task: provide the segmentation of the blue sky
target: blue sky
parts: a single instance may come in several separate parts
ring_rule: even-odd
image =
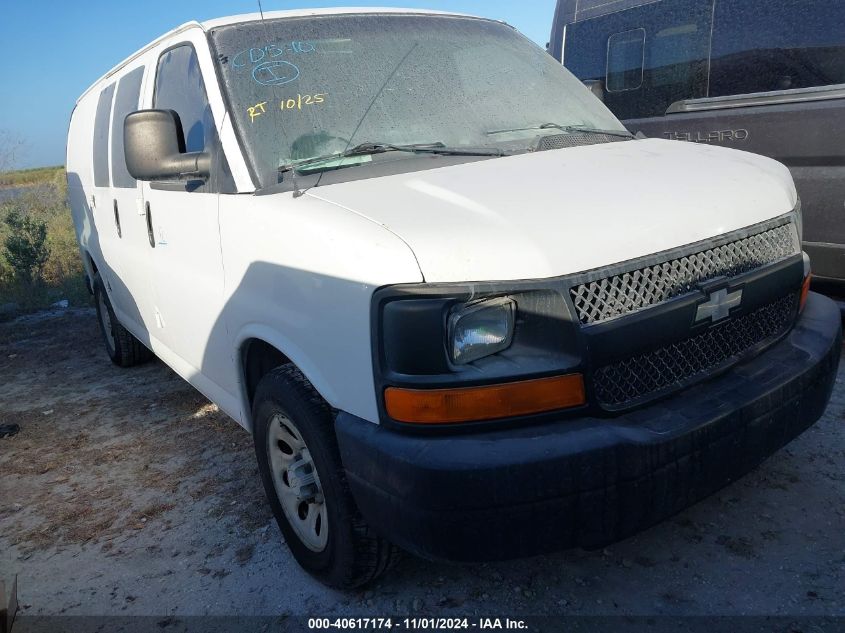
[[[46,4],[23,0],[0,0],[0,52],[4,61],[0,73],[0,132],[6,132],[23,142],[24,148],[17,160],[17,168],[63,164],[69,115],[79,94],[111,67],[159,35],[187,21],[257,11],[257,0],[147,0],[141,3],[94,0],[83,2],[53,2]],[[392,6],[417,7],[464,12],[505,20],[542,46],[547,42],[556,0],[525,0],[518,2],[499,0],[395,0],[389,3],[370,0],[338,2],[330,0],[262,0],[264,11],[305,7],[342,6]]]

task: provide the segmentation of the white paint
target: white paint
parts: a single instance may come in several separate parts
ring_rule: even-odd
[[[419,9],[377,7],[339,7],[333,8],[298,9],[275,11],[264,11],[263,18],[267,20],[315,16],[361,14],[401,14],[424,15],[446,15],[470,17],[476,17],[465,13]],[[263,15],[257,11],[252,13],[236,15],[204,21],[198,24],[205,30],[209,30],[227,25],[261,20]]]
[[[253,17],[186,25],[151,44],[100,80],[80,98],[72,118],[68,138],[69,195],[80,248],[105,277],[118,319],[173,369],[247,428],[251,426],[240,364],[242,345],[256,338],[276,347],[299,367],[331,406],[377,422],[377,406],[372,367],[371,300],[376,288],[399,283],[458,282],[553,277],[607,265],[720,235],[785,213],[796,205],[796,193],[787,169],[769,159],[720,148],[655,140],[622,142],[478,161],[430,170],[319,187],[296,199],[291,193],[248,195],[253,185],[225,108],[203,29]],[[160,52],[184,41],[195,46],[222,146],[240,194],[224,195],[165,191],[143,184],[134,189],[93,188],[92,126],[100,90],[139,64],[147,65],[141,107],[152,106],[153,71]],[[144,208],[149,202],[158,241],[154,249],[148,243]],[[121,197],[123,238],[115,237],[112,200]],[[270,18],[326,12],[267,13]]]
[[[789,212],[798,201],[789,171],[774,160],[735,150],[658,140],[600,144],[476,162],[451,167],[320,187],[308,193],[358,212],[394,232],[410,245],[419,261],[426,281],[447,282],[544,278],[588,270],[703,240]]]

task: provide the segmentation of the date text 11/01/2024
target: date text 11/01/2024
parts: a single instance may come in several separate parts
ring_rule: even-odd
[[[507,618],[485,617],[475,619],[463,618],[413,617],[405,618],[372,618],[308,618],[308,630],[389,630],[394,628],[412,630],[431,630],[435,631],[444,630],[525,630],[529,627],[524,620]]]
[[[310,106],[324,104],[327,95],[324,93],[317,93],[319,94],[307,95],[298,94],[295,98],[282,99],[279,104],[279,110],[302,110],[303,106]],[[267,113],[268,102],[266,101],[247,108],[247,112],[251,122],[263,115]]]

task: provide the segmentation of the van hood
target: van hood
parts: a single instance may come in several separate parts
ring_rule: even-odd
[[[745,152],[675,141],[651,139],[569,148],[474,162],[431,170],[331,185],[311,190],[307,195],[341,206],[384,226],[410,245],[427,282],[492,281],[545,278],[589,270],[689,244],[764,221],[793,210],[798,198],[788,169],[773,160]]]

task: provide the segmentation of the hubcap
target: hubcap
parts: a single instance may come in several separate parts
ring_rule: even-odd
[[[267,436],[267,448],[276,494],[288,522],[303,544],[312,551],[319,552],[325,550],[328,534],[328,525],[325,501],[318,473],[309,451],[299,431],[292,421],[282,415],[277,415],[271,420],[270,429]]]
[[[112,321],[111,318],[110,313],[106,304],[104,295],[101,291],[98,295],[98,310],[104,333],[105,333],[106,343],[111,353],[113,353],[115,349],[115,341]]]

